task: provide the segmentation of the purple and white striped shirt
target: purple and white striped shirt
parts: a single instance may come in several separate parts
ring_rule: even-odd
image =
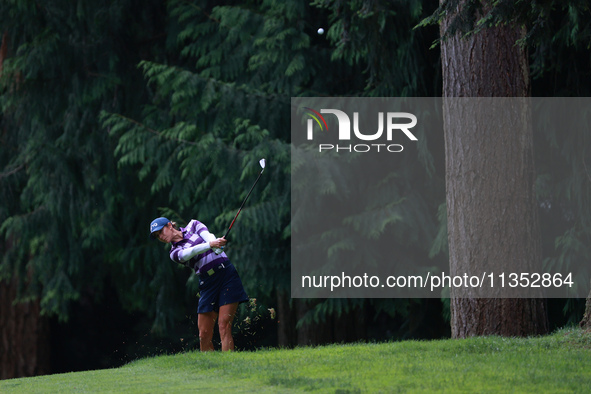
[[[180,229],[183,235],[183,240],[176,243],[172,243],[172,247],[170,251],[170,256],[171,260],[194,269],[197,274],[202,267],[209,267],[218,263],[222,263],[229,260],[224,252],[217,254],[209,246],[209,242],[216,239],[214,235],[210,233],[205,225],[197,220],[191,220],[186,227]],[[194,247],[200,245],[203,250],[187,261],[183,261],[183,253],[186,249]]]

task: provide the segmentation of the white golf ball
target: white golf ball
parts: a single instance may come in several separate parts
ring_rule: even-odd
[[[324,33],[324,29],[323,28],[319,28],[317,32],[318,32],[318,34],[322,35]]]

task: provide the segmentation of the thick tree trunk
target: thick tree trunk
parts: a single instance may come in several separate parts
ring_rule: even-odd
[[[533,134],[529,121],[527,103],[520,101],[512,112],[500,107],[501,116],[486,118],[494,102],[476,97],[524,97],[530,94],[527,52],[515,42],[524,36],[521,28],[501,26],[482,31],[465,39],[457,34],[442,43],[442,57],[446,167],[446,185],[450,274],[462,276],[471,271],[495,270],[495,274],[533,270],[541,264],[540,235],[534,191]],[[476,298],[452,288],[451,311],[452,336],[458,338],[479,335],[523,336],[547,333],[548,327],[545,300],[537,298],[500,298]],[[449,14],[440,27],[443,33],[454,16]],[[449,99],[475,97],[471,100]]]
[[[50,373],[49,326],[47,320],[40,315],[40,308],[39,301],[30,302],[13,305],[13,301],[16,297],[16,285],[14,281],[10,283],[0,282],[0,379],[6,379],[22,377],[28,377]]]

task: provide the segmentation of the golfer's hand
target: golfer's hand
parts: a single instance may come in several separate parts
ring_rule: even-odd
[[[215,240],[210,242],[210,247],[213,248],[223,248],[223,246],[225,246],[227,242],[227,240],[223,238],[218,238]]]

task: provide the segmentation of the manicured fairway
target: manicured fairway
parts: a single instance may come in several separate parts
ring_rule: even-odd
[[[549,336],[523,339],[519,338],[482,337],[463,340],[415,341],[373,344],[335,345],[311,348],[259,350],[255,352],[215,353],[193,352],[138,360],[120,368],[0,381],[0,392],[38,393],[123,392],[129,393],[182,392],[213,390],[227,392],[433,392],[587,392],[591,386],[591,335],[574,329],[560,331]]]

